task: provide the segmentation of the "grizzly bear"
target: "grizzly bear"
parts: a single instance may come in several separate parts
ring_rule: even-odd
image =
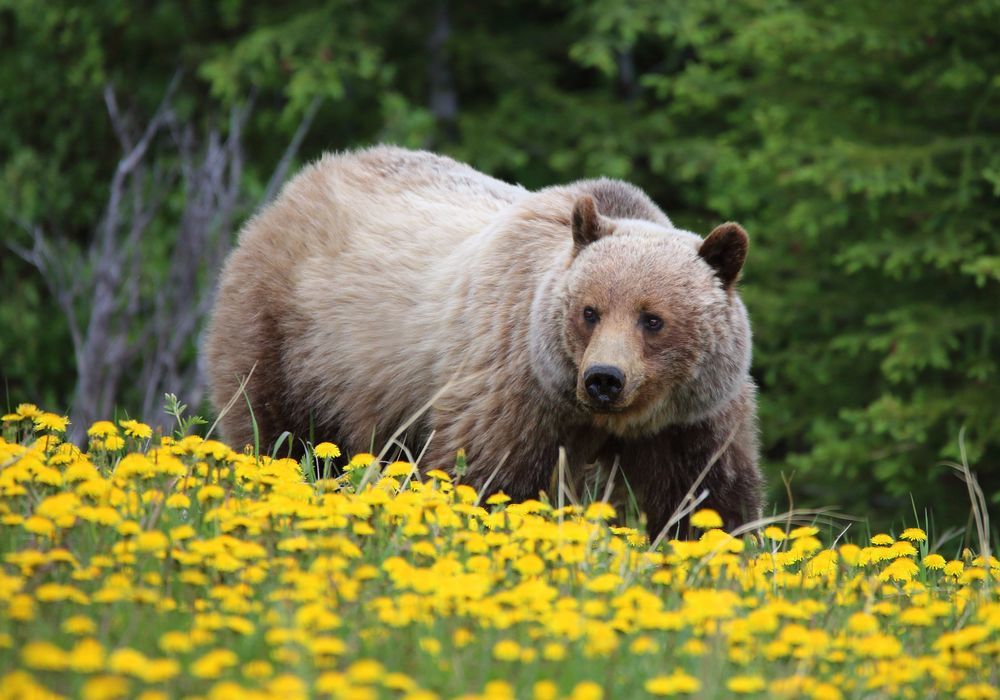
[[[762,482],[757,464],[755,387],[749,375],[751,339],[747,313],[735,287],[749,246],[746,233],[735,223],[720,224],[705,239],[680,229],[639,189],[622,181],[596,179],[531,191],[499,181],[458,162],[430,153],[383,146],[323,157],[289,181],[278,198],[246,224],[224,268],[206,343],[207,371],[215,408],[233,403],[220,421],[224,437],[239,446],[253,442],[255,421],[262,446],[288,431],[299,438],[333,439],[348,452],[367,451],[419,414],[405,438],[425,468],[454,466],[456,450],[465,448],[469,466],[463,482],[523,500],[548,490],[563,448],[569,474],[584,474],[595,463],[618,464],[655,537],[709,464],[696,490],[731,529],[760,515]],[[244,397],[231,401],[248,375]]]

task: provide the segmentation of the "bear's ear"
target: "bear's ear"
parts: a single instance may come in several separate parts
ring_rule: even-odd
[[[746,232],[738,223],[728,222],[717,227],[705,238],[699,249],[699,255],[713,268],[720,279],[725,289],[729,289],[736,280],[744,264],[747,254],[749,242]]]
[[[575,252],[578,252],[588,245],[613,231],[613,225],[598,212],[594,198],[589,195],[582,195],[575,202],[572,214],[572,232]]]

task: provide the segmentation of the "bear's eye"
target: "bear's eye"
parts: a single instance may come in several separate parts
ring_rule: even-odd
[[[644,314],[641,319],[642,324],[648,331],[658,331],[662,329],[663,325],[662,319],[654,315],[648,314]]]
[[[597,311],[590,306],[584,308],[583,312],[583,316],[584,320],[588,323],[593,324],[597,322],[599,317]]]

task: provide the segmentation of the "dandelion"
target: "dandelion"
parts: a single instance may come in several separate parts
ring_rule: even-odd
[[[105,438],[118,435],[118,429],[116,425],[109,421],[100,420],[94,423],[91,426],[87,431],[88,438]]]
[[[943,572],[946,576],[959,577],[963,573],[965,568],[964,563],[960,560],[953,560],[946,563],[943,567]]]
[[[513,687],[507,682],[499,680],[487,682],[484,688],[484,695],[487,700],[513,700],[515,696]]]
[[[14,414],[5,414],[2,419],[6,422],[25,420],[26,419],[33,420],[43,413],[35,404],[27,403],[21,403],[16,408]]]
[[[584,514],[584,518],[588,520],[609,520],[616,517],[616,513],[615,508],[611,504],[599,501],[595,501],[588,506]]]
[[[736,694],[749,694],[761,692],[765,689],[766,684],[763,678],[757,675],[749,676],[735,676],[726,681],[726,686],[729,691]]]
[[[384,666],[379,662],[373,659],[362,659],[351,664],[346,671],[347,676],[351,681],[361,684],[374,684],[385,672]]]
[[[192,663],[189,669],[191,674],[198,678],[207,679],[218,678],[226,669],[236,666],[238,662],[238,658],[235,653],[228,649],[217,649],[208,652]]]
[[[84,684],[82,690],[82,697],[86,700],[115,700],[128,696],[130,688],[129,681],[125,678],[113,675],[100,675],[88,679]]]
[[[706,529],[721,528],[724,522],[716,511],[709,509],[700,509],[690,516],[690,522],[692,526],[701,529]]]
[[[542,654],[543,658],[549,661],[561,661],[566,658],[567,652],[564,645],[557,642],[547,642],[542,649]]]
[[[389,464],[383,472],[384,476],[396,478],[408,476],[414,471],[414,465],[408,462],[396,461]]]
[[[506,661],[510,662],[519,660],[521,655],[521,648],[519,644],[512,640],[501,640],[494,645],[493,650],[493,657],[501,661]]]
[[[701,687],[700,681],[678,668],[673,674],[657,676],[646,681],[644,687],[647,692],[653,695],[669,696],[697,693]]]
[[[315,446],[313,451],[315,456],[320,459],[333,459],[341,456],[341,452],[337,445],[329,442],[321,442]]]
[[[144,423],[134,420],[120,420],[120,424],[127,436],[143,440],[151,438],[152,434],[152,430],[150,426]]]
[[[532,694],[533,700],[556,700],[559,696],[559,690],[557,685],[553,682],[549,680],[542,680],[536,682],[533,686],[533,692]]]
[[[603,688],[598,684],[592,681],[581,681],[574,686],[570,696],[570,700],[603,700],[604,695]]]
[[[994,687],[986,683],[975,683],[963,685],[956,691],[956,697],[960,700],[995,700],[1000,697],[1000,692]]]
[[[773,525],[765,528],[763,532],[764,537],[772,540],[778,542],[785,540],[787,536],[784,530]]]
[[[63,631],[73,636],[91,635],[95,633],[97,629],[96,623],[90,618],[84,615],[73,615],[63,621],[61,626]]]
[[[347,465],[345,465],[344,469],[349,472],[361,469],[367,469],[377,459],[374,455],[367,453],[360,453],[353,456]]]
[[[65,433],[69,421],[68,417],[59,415],[52,413],[44,412],[34,418],[34,425],[37,430],[48,430],[57,433]]]
[[[924,542],[927,541],[927,536],[923,529],[917,528],[906,528],[900,535],[900,539],[904,540]]]

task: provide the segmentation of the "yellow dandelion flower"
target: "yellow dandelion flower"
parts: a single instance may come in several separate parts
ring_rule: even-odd
[[[433,657],[436,657],[440,655],[442,647],[441,643],[438,639],[431,637],[423,637],[418,641],[419,646],[424,652]]]
[[[585,586],[588,591],[599,593],[607,593],[613,591],[620,585],[622,581],[621,577],[616,574],[610,573],[598,575],[587,582]]]
[[[515,698],[514,689],[507,681],[497,680],[486,682],[484,689],[484,700],[512,700]]]
[[[192,663],[189,668],[190,673],[198,678],[205,679],[213,679],[218,677],[227,669],[235,666],[238,662],[238,657],[232,650],[219,648],[208,652]]]
[[[73,493],[62,493],[47,497],[41,501],[34,511],[36,515],[53,520],[58,520],[66,516],[73,517],[73,513],[80,507],[81,502],[78,496]]]
[[[900,558],[895,560],[879,574],[879,579],[883,581],[890,580],[904,582],[912,580],[919,572],[919,567],[913,560],[906,558]]]
[[[738,694],[748,694],[762,692],[766,686],[765,680],[760,675],[742,675],[732,677],[727,681],[726,686],[730,692]]]
[[[25,520],[22,526],[24,530],[31,533],[46,537],[50,536],[54,533],[56,528],[54,523],[50,519],[38,516],[31,516]]]
[[[604,695],[603,688],[595,682],[591,681],[581,681],[574,686],[570,696],[570,700],[603,700]]]
[[[136,700],[170,700],[170,696],[165,693],[165,692],[153,690],[145,690],[136,696]]]
[[[165,505],[167,508],[180,509],[185,509],[190,507],[191,501],[187,495],[183,493],[174,493],[165,499]]]
[[[27,643],[21,650],[21,658],[26,667],[41,671],[60,671],[66,669],[69,663],[69,656],[64,650],[52,643],[43,641],[33,641]]]
[[[802,526],[792,529],[788,534],[788,539],[794,540],[805,537],[813,537],[819,533],[819,528],[814,526]]]
[[[129,696],[130,684],[128,679],[115,675],[98,675],[87,680],[82,686],[82,699],[87,700],[116,700]]]
[[[29,419],[33,419],[39,416],[42,412],[35,404],[27,403],[20,403],[15,410],[15,414],[18,418],[18,420]],[[3,417],[6,421],[7,416]]]
[[[160,636],[159,641],[159,647],[164,653],[171,654],[185,654],[191,651],[194,647],[194,643],[191,637],[183,632],[175,631],[169,631]]]
[[[436,480],[450,483],[452,481],[452,477],[446,472],[440,469],[433,469],[425,472],[425,477]]]
[[[507,495],[501,491],[499,491],[488,497],[486,501],[487,505],[498,505],[510,502],[511,498]]]
[[[541,558],[534,554],[526,554],[514,562],[514,567],[522,576],[535,576],[542,573],[545,569],[545,563]]]
[[[897,618],[900,624],[915,626],[929,626],[933,624],[935,618],[929,609],[920,607],[910,607],[899,614]]]
[[[88,437],[95,438],[105,438],[109,436],[118,435],[118,427],[112,422],[104,420],[94,422],[87,431]]]
[[[68,665],[72,670],[82,673],[93,673],[104,669],[106,657],[103,645],[94,638],[86,638],[79,641],[69,653]]]
[[[879,628],[878,618],[868,613],[862,612],[856,612],[849,617],[847,624],[847,628],[851,631],[860,634],[866,634],[876,632]]]
[[[73,636],[91,635],[95,633],[97,629],[96,623],[90,618],[84,615],[73,615],[63,621],[61,626],[64,632]]]
[[[270,680],[266,685],[268,693],[271,697],[292,699],[297,698],[306,698],[308,695],[305,683],[301,678],[289,673],[284,673]]]
[[[763,532],[764,536],[774,541],[781,541],[786,540],[787,536],[784,530],[778,527],[772,525],[765,528]]]
[[[321,442],[315,446],[313,451],[315,456],[320,459],[333,459],[341,456],[341,452],[338,446],[329,442]]]
[[[830,683],[819,683],[810,691],[811,700],[842,700],[843,695],[839,689]]]
[[[58,433],[64,433],[70,421],[67,416],[60,416],[53,413],[45,412],[34,418],[34,425],[37,430],[48,430]]]
[[[512,640],[501,640],[494,645],[492,653],[494,658],[501,661],[506,661],[510,662],[520,660],[521,648],[519,644]]]
[[[93,437],[90,442],[91,450],[101,450],[114,452],[122,449],[125,444],[124,439],[117,435],[110,435],[106,437]]]
[[[200,488],[197,493],[197,499],[199,503],[204,503],[211,500],[220,500],[224,498],[225,494],[225,490],[220,486],[216,484],[210,484]]]
[[[418,689],[418,685],[416,681],[406,674],[399,672],[389,672],[381,680],[383,687],[393,690],[404,692],[411,692]]]
[[[411,463],[403,461],[396,461],[389,464],[383,472],[383,476],[395,478],[407,476],[413,472],[414,468]]]
[[[633,640],[629,646],[630,653],[637,655],[654,654],[659,651],[659,646],[652,637],[646,635],[642,635]]]
[[[888,546],[893,544],[895,540],[890,536],[884,533],[880,533],[875,535],[871,537],[870,542],[872,545],[881,546]]]
[[[945,568],[946,560],[941,555],[934,553],[928,555],[923,558],[922,562],[925,567],[929,569],[939,570]]]
[[[646,681],[644,686],[647,692],[653,695],[667,696],[697,693],[702,686],[699,680],[679,669],[672,674],[657,676]]]
[[[376,461],[376,456],[368,453],[360,453],[353,456],[347,465],[344,466],[345,471],[352,471],[360,469],[367,469],[372,463]]]
[[[961,686],[957,691],[956,696],[959,700],[995,700],[1000,697],[1000,692],[994,687],[986,683],[973,683]]]
[[[121,420],[120,424],[126,435],[132,437],[143,440],[151,438],[152,434],[152,428],[147,424],[134,420],[128,419],[126,420]]]
[[[584,518],[588,520],[609,520],[616,517],[616,511],[613,505],[600,501],[596,501],[588,505],[584,514]]]
[[[542,680],[537,682],[533,685],[532,694],[533,700],[556,700],[559,696],[559,688],[555,683],[549,680]]]
[[[327,695],[339,695],[344,693],[345,687],[350,687],[343,673],[327,671],[321,674],[317,678],[315,684],[315,691]],[[378,697],[373,692],[372,697]]]
[[[711,509],[701,509],[690,515],[690,524],[694,527],[707,530],[708,529],[721,528],[723,525],[723,521],[717,512]]]
[[[943,568],[944,575],[957,577],[961,576],[965,569],[964,564],[961,560],[953,560],[946,563]]]
[[[353,663],[347,668],[346,673],[348,678],[355,683],[364,684],[374,684],[385,674],[385,668],[381,663],[373,659],[361,659]]]
[[[900,539],[905,540],[922,542],[927,541],[927,536],[924,530],[915,527],[913,528],[906,528],[900,535]]]
[[[402,698],[402,700],[438,700],[439,696],[435,693],[431,691],[422,689],[416,689],[406,693]]]

